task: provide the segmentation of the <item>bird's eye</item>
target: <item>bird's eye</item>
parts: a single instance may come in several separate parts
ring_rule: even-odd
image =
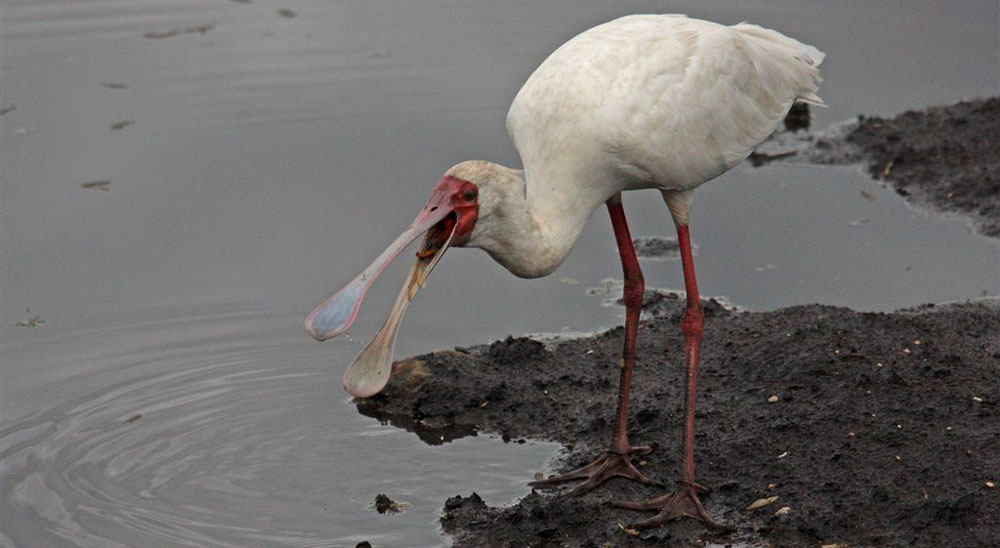
[[[475,189],[471,188],[470,188],[465,191],[463,196],[466,201],[472,201],[476,199],[477,193]]]

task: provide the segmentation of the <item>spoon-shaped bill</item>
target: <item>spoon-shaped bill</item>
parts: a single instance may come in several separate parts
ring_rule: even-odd
[[[454,210],[447,205],[447,194],[437,189],[431,198],[408,228],[364,270],[357,277],[311,312],[305,320],[305,329],[319,342],[344,333],[356,319],[361,303],[374,281],[390,263],[414,240],[450,214]]]
[[[390,376],[393,360],[393,351],[400,322],[409,304],[450,244],[455,233],[454,227],[446,241],[438,249],[433,249],[430,236],[426,238],[416,259],[390,313],[374,338],[348,368],[343,378],[344,387],[354,397],[369,397],[378,393],[387,383]]]

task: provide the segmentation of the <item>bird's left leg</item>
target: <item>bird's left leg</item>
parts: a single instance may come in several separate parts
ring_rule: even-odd
[[[626,316],[618,402],[610,447],[607,453],[590,464],[564,474],[533,482],[532,485],[547,485],[580,479],[585,480],[568,494],[577,495],[589,491],[612,477],[622,477],[650,485],[660,485],[638,471],[630,461],[630,455],[647,453],[652,450],[647,446],[630,446],[627,435],[627,425],[628,403],[635,352],[637,331],[644,291],[644,280],[636,255],[619,195],[608,201],[607,205],[619,250],[623,268],[624,278],[623,298],[626,308]]]
[[[633,524],[638,528],[658,527],[681,517],[697,519],[714,528],[726,528],[708,515],[697,494],[706,490],[695,483],[694,466],[695,405],[696,397],[700,346],[702,336],[703,314],[695,276],[693,259],[688,227],[686,223],[676,223],[687,296],[687,307],[681,322],[686,370],[685,428],[683,438],[683,457],[682,476],[675,491],[666,495],[642,502],[614,502],[617,506],[637,510],[658,510],[657,516]]]

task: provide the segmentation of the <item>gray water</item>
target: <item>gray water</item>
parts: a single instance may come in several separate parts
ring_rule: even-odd
[[[518,165],[502,124],[506,108],[521,83],[546,54],[580,30],[625,13],[674,11],[725,22],[756,21],[812,43],[827,52],[822,93],[831,108],[814,112],[818,128],[863,113],[884,115],[998,92],[997,9],[996,2],[762,2],[572,2],[435,2],[6,0],[0,21],[0,109],[13,109],[0,116],[0,327],[2,363],[0,394],[0,545],[7,547],[94,546],[353,546],[361,540],[397,548],[446,545],[435,520],[445,497],[475,491],[496,505],[526,494],[525,483],[558,449],[549,443],[508,444],[484,435],[429,447],[408,433],[359,415],[340,387],[341,372],[382,322],[408,265],[394,265],[375,286],[349,338],[315,344],[299,325],[304,314],[367,264],[414,216],[444,169],[463,159],[480,158]],[[964,222],[916,211],[853,167],[772,166],[756,169],[746,165],[698,190],[692,227],[702,290],[757,311],[812,301],[877,311],[998,293],[998,244],[974,235]],[[516,280],[479,251],[450,251],[404,321],[396,352],[401,356],[502,338],[511,333],[588,331],[613,326],[621,315],[586,290],[621,274],[608,220],[598,211],[565,264],[549,279]],[[634,235],[672,235],[669,218],[656,193],[638,193],[625,199]],[[672,289],[683,286],[676,261],[644,261],[648,284]],[[380,517],[368,505],[380,491],[412,505],[405,513]]]

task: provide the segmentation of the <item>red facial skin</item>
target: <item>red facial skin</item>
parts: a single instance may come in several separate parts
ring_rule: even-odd
[[[444,244],[454,228],[454,235],[450,245],[460,247],[466,244],[470,238],[478,216],[478,189],[473,183],[450,176],[446,176],[438,183],[438,188],[446,187],[450,193],[448,200],[448,206],[454,211],[432,227],[428,232],[424,242],[417,254],[418,258],[425,259],[432,257]]]

